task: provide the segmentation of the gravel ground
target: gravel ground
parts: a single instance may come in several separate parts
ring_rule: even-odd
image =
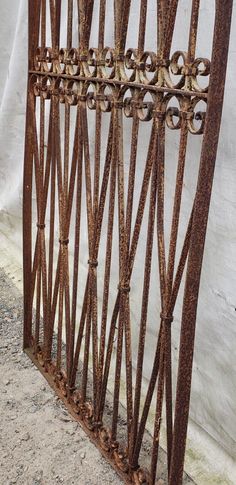
[[[1,388],[0,411],[0,485],[49,485],[62,483],[66,485],[121,485],[122,483],[109,464],[105,461],[77,423],[70,416],[59,400],[47,384],[45,380],[22,351],[22,298],[14,283],[14,279],[10,279],[0,268],[0,384]]]

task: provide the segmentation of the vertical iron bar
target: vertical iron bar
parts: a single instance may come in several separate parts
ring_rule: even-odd
[[[216,9],[214,35],[212,52],[211,75],[209,89],[209,97],[203,141],[197,189],[193,217],[193,222],[187,270],[182,316],[181,333],[179,357],[179,366],[177,384],[173,442],[171,466],[169,481],[169,485],[176,485],[182,482],[189,410],[193,356],[197,306],[201,272],[209,208],[217,149],[222,111],[230,30],[233,0],[216,0]]]

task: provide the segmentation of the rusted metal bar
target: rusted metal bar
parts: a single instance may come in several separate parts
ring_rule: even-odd
[[[32,213],[31,209],[32,191],[33,161],[33,148],[34,146],[32,120],[35,107],[35,102],[30,79],[28,80],[27,97],[26,124],[24,170],[23,195],[23,250],[24,272],[24,337],[23,342],[24,348],[29,347],[31,343],[32,323],[31,314],[32,316],[31,296],[32,290],[31,275],[32,257],[32,240],[31,235]],[[28,70],[32,69],[34,65],[34,57],[37,44],[37,36],[40,13],[40,2],[37,0],[36,4],[33,6],[31,1],[28,6]]]
[[[199,97],[199,99],[207,99],[207,92],[202,91],[186,90],[175,88],[164,87],[156,85],[149,84],[145,85],[139,82],[127,81],[129,80],[122,81],[118,79],[113,79],[105,78],[105,84],[111,85],[124,86],[131,87],[139,89],[144,89],[148,91],[153,92],[169,93],[175,95],[182,95],[190,97],[195,96]],[[78,75],[78,76],[66,74],[63,73],[59,76],[61,79],[79,81],[87,81],[87,83],[97,83],[104,84],[104,78],[94,77],[88,77]],[[58,79],[58,74],[51,72],[40,71],[30,70],[29,73],[44,77],[46,76],[53,79],[54,78]]]
[[[232,0],[225,0],[216,2],[215,25],[212,53],[211,76],[209,87],[209,97],[201,156],[198,183],[194,207],[191,239],[190,244],[183,306],[179,360],[179,369],[177,386],[173,444],[170,479],[170,485],[181,483],[183,469],[189,409],[195,330],[198,295],[208,216],[218,142],[222,111],[226,71],[232,9]]]
[[[97,44],[94,48],[90,43],[94,12],[94,0],[78,0],[76,9],[72,0],[67,1],[66,28],[66,46],[61,45],[61,30],[65,4],[58,0],[39,0],[29,3],[29,54],[24,176],[23,226],[24,276],[24,349],[109,461],[115,466],[125,483],[155,485],[159,477],[159,452],[163,405],[165,399],[167,450],[166,485],[182,485],[189,408],[196,315],[203,253],[221,117],[233,0],[216,1],[212,59],[196,58],[200,0],[192,0],[186,52],[172,52],[172,41],[177,22],[178,0],[156,0],[157,39],[152,51],[145,51],[149,0],[140,1],[137,44],[129,48],[127,41],[132,1],[114,0],[114,46],[106,47],[105,40],[109,2],[100,0],[98,15],[99,20]],[[184,238],[179,238],[188,141],[192,135],[203,136],[197,188],[192,200],[192,208]],[[168,130],[179,130],[179,144],[170,232],[167,243],[165,208],[166,184],[166,135]],[[173,414],[172,363],[172,325],[175,307],[186,268],[186,273],[180,341],[178,378],[175,410]],[[152,288],[152,278],[159,283],[159,301],[160,313],[155,320],[155,344],[150,355],[150,375],[146,393],[143,387],[149,325],[149,309],[158,285]],[[142,294],[140,302],[135,302],[137,312],[140,308],[140,323],[134,322],[132,292],[139,251],[143,239],[144,243]],[[144,160],[140,158],[141,123],[149,125]],[[145,456],[146,426],[154,411],[153,436],[149,436],[150,454]],[[73,46],[73,26],[78,25],[78,45]],[[199,79],[202,75],[209,79],[209,86],[202,88]],[[122,418],[121,396],[123,387],[126,415]],[[128,162],[124,143],[128,135],[130,140]],[[158,261],[158,274],[154,275],[153,258]],[[86,239],[88,250],[86,256],[81,248]],[[206,106],[206,112],[197,110],[200,102]],[[83,263],[88,265],[86,276],[82,276]],[[125,133],[126,123],[130,123],[130,133]],[[31,203],[35,192],[36,208]],[[105,230],[105,248],[101,247]]]

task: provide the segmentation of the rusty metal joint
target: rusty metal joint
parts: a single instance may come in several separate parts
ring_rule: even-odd
[[[88,265],[92,268],[96,268],[98,265],[98,261],[96,260],[88,259]]]
[[[158,60],[157,58],[156,64],[157,68],[168,68],[170,65],[170,60],[168,59],[163,59],[159,58]]]
[[[84,54],[81,54],[79,57],[79,61],[84,62],[86,62],[88,60],[88,56]]]
[[[118,55],[117,53],[115,60],[119,62],[124,62],[125,58],[125,57],[123,53],[119,53]]]
[[[173,319],[173,315],[169,315],[164,312],[161,312],[160,315],[161,320],[166,324],[168,325],[172,325],[170,324],[172,323],[174,318]]]
[[[59,241],[60,244],[66,246],[69,244],[69,239],[67,238],[68,239],[64,239],[60,238]]]
[[[39,222],[36,224],[38,229],[43,230],[45,229],[45,223],[39,223]]]
[[[123,101],[118,100],[114,100],[113,102],[113,106],[116,108],[121,109],[125,106],[124,105]]]
[[[122,293],[122,292],[125,293],[129,293],[131,288],[129,287],[131,286],[127,283],[119,283],[117,287],[118,290]]]
[[[191,109],[191,111],[180,110],[179,113],[182,119],[188,121],[188,120],[192,120],[194,115],[194,113]]]
[[[141,61],[142,62],[137,62],[135,65],[136,69],[139,70],[143,70],[141,71],[145,70],[145,63]]]
[[[81,101],[86,101],[87,100],[87,96],[85,95],[80,95],[82,94],[78,95],[78,100]]]
[[[93,423],[93,427],[99,429],[97,428],[101,428],[103,425],[103,423],[100,419],[99,421],[94,421]]]
[[[158,119],[160,121],[164,121],[166,116],[166,112],[162,111],[158,109],[154,108],[153,111],[153,117]]]

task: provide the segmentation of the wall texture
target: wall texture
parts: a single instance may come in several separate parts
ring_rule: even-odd
[[[235,347],[236,337],[236,167],[235,159],[236,147],[236,112],[235,108],[236,96],[235,80],[236,76],[236,11],[233,16],[233,20],[223,117],[209,221],[200,293],[192,388],[190,437],[192,447],[199,450],[199,442],[207,443],[207,436],[212,437],[227,454],[229,458],[220,467],[223,474],[220,481],[210,481],[205,478],[198,479],[198,484],[211,483],[236,483],[235,466],[230,458],[236,459],[236,379],[235,375],[236,361]],[[0,249],[5,248],[9,257],[21,265],[21,234],[22,185],[27,55],[27,9],[25,0],[1,0],[0,11],[0,38],[1,54],[0,103]],[[200,17],[200,35],[198,45],[198,55],[209,56],[211,48],[210,28],[213,23],[213,0],[203,0]],[[200,140],[195,139],[190,141],[190,147],[185,185],[184,199],[187,207],[195,186],[195,161],[199,156]],[[180,0],[178,27],[174,40],[174,48],[185,49],[186,23],[189,13],[189,0]],[[147,341],[151,349],[155,327],[151,322],[155,320],[158,303],[151,305],[149,313],[150,325]],[[136,43],[136,31],[135,12],[140,0],[132,0],[133,22],[129,34],[129,45]],[[180,307],[177,307],[174,331],[173,355],[176,362],[179,332]],[[168,146],[167,158],[175,157],[177,141],[173,136]],[[140,290],[134,286],[134,294],[133,316],[134,320],[140,318],[135,302]],[[174,170],[169,163],[167,171],[167,183],[173,186]],[[148,380],[150,363],[147,357],[145,364],[145,373]],[[188,210],[183,213],[183,228],[186,222]],[[170,214],[170,204],[167,200],[167,221]],[[152,15],[153,0],[150,4],[148,16]],[[152,31],[147,41],[152,48]],[[187,462],[192,469],[190,456]],[[112,32],[107,32],[107,42]],[[137,269],[136,277],[142,276]],[[201,473],[200,463],[197,472]],[[94,40],[96,27],[96,21],[94,27]],[[212,448],[215,441],[210,441]],[[91,137],[94,130],[91,126]],[[142,252],[138,257],[142,258]]]

